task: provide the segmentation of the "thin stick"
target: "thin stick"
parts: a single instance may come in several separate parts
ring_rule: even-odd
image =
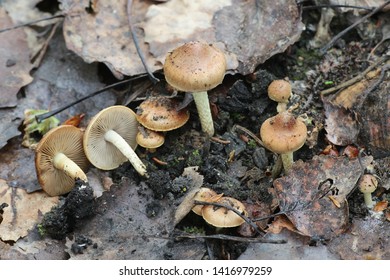
[[[128,0],[127,5],[127,16],[130,29],[131,33],[137,52],[146,71],[151,81],[155,84],[160,81],[158,78],[156,78],[150,70],[147,64],[144,56],[139,46],[139,42],[137,37],[135,33],[135,31],[131,22],[131,13],[133,0]]]
[[[130,78],[110,85],[103,88],[77,100],[57,109],[51,111],[46,113],[35,116],[37,122],[39,123],[44,120],[57,114],[81,102],[87,99],[106,91],[115,87],[119,85],[121,85],[133,80],[134,80],[147,75],[141,75],[139,76]]]
[[[389,4],[390,4],[390,0],[389,0],[384,3],[376,8],[366,15],[358,20],[354,23],[342,31],[334,37],[333,37],[331,41],[326,44],[321,50],[320,52],[323,54],[326,53],[327,50],[333,46],[338,39],[339,39],[352,29],[361,23],[365,20],[372,16],[383,9],[383,8]]]
[[[179,235],[175,235],[174,238],[177,239],[183,238],[194,239],[214,239],[227,240],[240,242],[255,243],[263,243],[280,244],[284,244],[288,242],[285,240],[268,240],[261,237],[259,238],[253,238],[234,236],[226,235],[222,234],[206,235],[195,235],[185,234],[181,234]]]
[[[232,130],[236,130],[237,129],[242,131],[252,137],[256,142],[257,143],[261,146],[264,147],[264,145],[262,141],[253,133],[244,127],[243,127],[239,125],[234,125],[234,129]]]
[[[65,14],[58,14],[60,15],[56,15],[49,17],[41,19],[40,19],[26,23],[18,25],[13,26],[8,28],[2,29],[1,28],[0,33],[16,29],[23,27],[30,26],[40,22],[49,20],[62,17],[65,17]]]

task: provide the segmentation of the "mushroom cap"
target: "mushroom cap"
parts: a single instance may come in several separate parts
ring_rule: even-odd
[[[139,124],[137,120],[136,115],[131,109],[125,106],[117,105],[108,107],[102,110],[91,119],[84,134],[84,141],[83,141],[85,153],[90,162],[96,167],[103,170],[111,170],[116,168],[128,160],[127,157],[122,154],[122,152],[111,143],[105,140],[105,133],[110,130],[112,130],[119,134],[129,145],[133,150],[137,147],[136,136]]]
[[[201,201],[208,201],[214,197],[217,196],[217,193],[213,190],[209,188],[202,187],[196,194],[194,197],[194,200]],[[192,211],[198,215],[202,216],[202,207],[203,209],[204,205],[195,205],[192,209]]]
[[[38,180],[42,188],[48,195],[53,196],[61,195],[70,192],[75,183],[75,179],[71,177],[61,170],[54,167],[53,163],[53,159],[56,154],[61,153],[65,155],[75,163],[83,170],[87,170],[89,163],[83,149],[83,131],[76,127],[71,125],[62,125],[48,131],[43,137],[38,144],[35,151],[35,166]]]
[[[155,97],[150,97],[142,102],[137,109],[137,119],[140,124],[147,128],[151,130],[158,131],[168,131],[176,129],[184,125],[189,119],[189,112],[186,108],[178,110],[180,103],[178,100],[164,96],[157,96]]]
[[[307,128],[305,124],[300,120],[295,118],[291,113],[286,111],[277,114],[277,115],[266,120],[262,125],[260,129],[260,135],[262,140],[265,147],[275,153],[279,154],[283,154],[293,152],[297,150],[302,147],[306,140],[307,136]]]
[[[365,174],[360,178],[359,185],[359,190],[363,193],[371,193],[375,191],[378,185],[378,181],[375,176],[374,176],[370,174]]]
[[[138,145],[147,149],[154,149],[159,147],[163,145],[165,140],[163,133],[155,131],[145,128],[140,128],[136,136],[136,140]]]
[[[233,227],[239,226],[246,221],[234,212],[223,207],[216,207],[212,205],[205,205],[202,209],[202,215],[205,221],[210,224],[216,227],[224,228]],[[245,207],[240,201],[231,197],[221,197],[219,200],[215,201],[217,203],[227,205],[236,209],[246,216],[247,214]]]
[[[173,50],[166,58],[164,65],[164,73],[166,81],[173,87],[181,91],[188,92],[192,92],[207,91],[222,83],[226,70],[226,59],[224,53],[213,45],[196,41],[189,42]]]
[[[273,80],[268,87],[268,95],[271,100],[281,103],[288,103],[288,101],[292,93],[291,85],[288,81],[284,80]]]

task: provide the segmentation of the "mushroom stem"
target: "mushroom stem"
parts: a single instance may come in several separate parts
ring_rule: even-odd
[[[281,154],[281,156],[283,164],[284,169],[286,174],[288,174],[288,173],[291,168],[293,164],[293,152],[291,152],[289,153]]]
[[[287,111],[287,103],[285,103],[279,102],[277,106],[277,111],[278,113],[282,112]]]
[[[207,91],[203,91],[201,92],[197,92],[193,94],[193,97],[198,113],[202,129],[203,132],[207,133],[210,137],[214,135],[214,127],[208,96]]]
[[[83,170],[73,161],[64,154],[62,153],[58,153],[54,156],[53,161],[53,163],[54,167],[58,169],[63,171],[69,176],[75,179],[80,179],[84,181],[84,182],[88,182],[87,177]]]
[[[129,160],[132,165],[141,176],[146,176],[147,178],[147,173],[146,168],[142,161],[141,161],[137,155],[127,142],[123,139],[123,137],[113,130],[109,130],[105,133],[104,138],[105,140],[111,143]]]
[[[367,193],[363,193],[364,199],[364,201],[367,207],[370,208],[374,205],[374,203],[372,199],[372,196],[370,192],[365,192]]]

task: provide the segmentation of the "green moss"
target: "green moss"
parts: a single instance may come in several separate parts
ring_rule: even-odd
[[[188,227],[184,227],[183,230],[185,232],[189,234],[195,234],[204,235],[205,233],[205,232],[203,227],[189,226]]]

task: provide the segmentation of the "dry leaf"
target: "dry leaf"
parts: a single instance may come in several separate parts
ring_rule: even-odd
[[[324,103],[325,114],[326,118],[325,123],[326,136],[329,141],[333,144],[337,145],[344,146],[356,143],[359,131],[359,124],[357,118],[357,116],[355,112],[345,108],[324,100],[323,105]]]
[[[43,214],[51,210],[52,207],[58,204],[58,197],[48,197],[44,192],[37,192],[29,194],[24,190],[19,188],[13,188],[8,186],[5,181],[0,179],[0,201],[6,203],[10,206],[4,209],[3,221],[0,225],[0,239],[6,241],[15,241],[22,237],[26,236],[31,229],[38,223]]]
[[[354,188],[362,172],[361,167],[358,160],[350,160],[346,157],[316,156],[312,160],[305,162],[301,161],[297,161],[294,165],[288,176],[279,178],[274,181],[274,186],[278,197],[281,211],[287,211],[286,215],[293,223],[298,230],[303,234],[313,237],[329,239],[342,233],[346,230],[348,222],[348,206],[346,202],[346,197]],[[363,167],[372,162],[372,157],[363,157],[362,161]],[[340,208],[334,206],[334,202],[327,197],[330,195],[340,204]]]
[[[139,1],[133,0],[132,5],[131,21],[134,28],[147,64],[152,71],[160,70],[168,52],[185,42],[196,40],[200,40],[216,44],[226,52],[229,63],[229,68],[244,75],[253,72],[256,66],[262,63],[275,54],[282,52],[299,38],[303,28],[296,2],[292,0],[261,1],[227,0],[210,1],[206,0],[193,1],[187,0],[173,0],[153,5],[148,1]],[[88,13],[89,0],[62,0],[62,10],[67,14],[64,23],[64,35],[69,49],[77,53],[88,63],[98,61],[105,63],[119,79],[123,75],[133,76],[145,72],[133,42],[130,31],[127,12],[127,0],[113,1],[103,0],[97,1],[95,7],[96,13]]]
[[[299,232],[295,227],[293,223],[284,215],[278,215],[280,216],[275,217],[274,221],[270,224],[267,230],[267,232],[272,232],[270,233],[278,234],[285,228],[289,230],[290,231],[299,233]]]
[[[373,209],[373,211],[378,212],[384,211],[388,206],[388,201],[386,200],[382,201],[381,201],[376,204]]]
[[[349,259],[347,260],[357,259],[361,260],[365,259],[390,260],[390,223],[371,217],[367,217],[363,219],[353,219],[351,228],[348,232],[332,240],[328,245],[329,250],[338,254],[339,254],[342,259]]]
[[[22,29],[16,29],[9,31],[0,33],[0,101],[1,99],[0,108],[9,107],[13,107],[17,105],[17,94],[20,88],[28,84],[33,80],[29,73],[32,68],[29,57],[29,49],[27,45],[26,36]],[[13,22],[2,7],[0,7],[0,29],[1,29],[13,26]]]

